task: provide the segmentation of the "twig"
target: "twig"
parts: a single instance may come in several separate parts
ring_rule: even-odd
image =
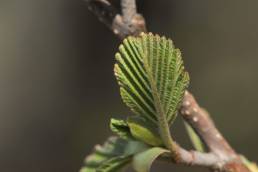
[[[182,158],[180,161],[175,161],[169,152],[159,157],[158,160],[162,162],[166,162],[170,163],[173,162],[177,164],[181,164],[189,166],[197,166],[210,168],[215,170],[220,170],[222,166],[221,161],[219,158],[212,153],[204,153],[196,151],[188,151],[180,147],[178,149],[180,154]]]
[[[179,161],[175,162],[178,163],[180,163],[185,165],[198,166],[206,167],[214,169],[221,169],[222,165],[221,162],[222,162],[220,158],[214,154],[212,153],[204,153],[196,151],[190,151],[186,150],[178,145],[177,149],[179,153],[180,157]]]
[[[215,126],[208,113],[198,105],[192,94],[187,91],[186,90],[184,97],[181,108],[181,114],[185,120],[185,121],[189,123],[204,142],[212,153],[213,153],[220,158],[222,162],[230,162],[229,164],[235,168],[235,166],[239,166],[237,168],[241,168],[242,172],[247,172],[249,171],[242,163],[239,156],[231,147],[226,140],[218,130]],[[235,165],[234,164],[235,161]]]
[[[102,22],[112,30],[115,35],[122,39],[128,36],[129,35],[138,35],[142,32],[146,31],[145,22],[144,18],[139,14],[137,13],[136,8],[135,0],[122,0],[121,3],[122,10],[122,14],[119,14],[117,9],[107,0],[86,0],[89,10],[93,12],[99,19]]]
[[[131,22],[134,16],[137,15],[136,3],[135,0],[121,0],[122,15],[124,20],[124,23],[128,25],[130,25]]]
[[[240,159],[240,158],[230,146],[217,129],[206,111],[199,107],[193,96],[186,90],[181,109],[181,113],[185,121],[191,125],[210,150],[209,154],[196,151],[188,151],[176,144],[178,153],[180,157],[179,159],[174,159],[175,163],[179,163],[187,165],[195,165],[208,167],[216,171],[227,172],[250,172]],[[115,35],[122,39],[129,35],[138,35],[142,32],[146,31],[145,21],[141,14],[137,13],[136,7],[135,0],[121,0],[122,14],[119,14],[117,9],[107,0],[86,0],[89,8],[100,20],[112,30]],[[166,156],[171,158],[171,154]]]
[[[215,126],[209,115],[204,109],[200,108],[193,96],[193,95],[186,91],[185,94],[181,108],[181,114],[186,121],[192,126],[197,133],[203,140],[207,146],[210,150],[211,151],[215,153],[223,159],[227,159],[229,155],[234,157],[236,153],[234,151],[227,142]],[[228,155],[226,157],[222,157],[226,155],[224,154]]]

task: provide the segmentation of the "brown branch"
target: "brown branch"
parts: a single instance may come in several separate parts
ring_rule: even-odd
[[[177,151],[180,158],[173,160],[177,163],[188,165],[196,165],[201,166],[208,167],[217,171],[226,172],[250,172],[241,161],[239,157],[226,141],[221,134],[217,129],[206,111],[199,107],[193,96],[186,90],[181,109],[181,113],[185,121],[191,125],[210,150],[209,154],[195,151],[188,151],[178,145],[177,146]],[[135,0],[121,0],[122,14],[119,14],[117,9],[107,0],[86,0],[89,8],[102,22],[112,30],[115,35],[122,39],[129,35],[138,35],[142,32],[146,32],[145,21],[141,14],[137,13]],[[170,155],[166,155],[171,161],[171,153]]]
[[[242,163],[239,156],[231,147],[226,140],[218,130],[215,126],[212,120],[207,112],[198,105],[192,94],[187,91],[186,90],[184,97],[181,108],[181,115],[183,116],[184,120],[188,122],[192,127],[207,146],[212,153],[213,153],[220,158],[222,162],[225,162],[225,166],[224,168],[228,169],[228,165],[231,168],[236,168],[235,170],[241,169],[242,172],[248,172],[249,170]]]
[[[119,10],[114,7],[108,0],[86,0],[89,10],[93,12],[99,19],[102,22],[109,28],[112,30],[115,35],[122,39],[128,36],[129,35],[138,35],[142,32],[146,32],[145,21],[141,14],[137,14],[135,0],[122,0],[121,3],[122,10],[122,14],[117,13]]]
[[[233,150],[215,126],[209,115],[204,109],[200,108],[193,96],[193,95],[186,91],[185,94],[181,108],[181,114],[186,121],[192,126],[197,133],[203,140],[207,146],[210,150],[211,151],[215,153],[223,159],[227,159],[229,155],[230,156],[234,156],[235,154],[234,150]]]
[[[163,155],[158,158],[158,161],[171,163],[172,162],[176,164],[180,164],[190,166],[197,166],[204,167],[216,170],[220,170],[221,168],[221,160],[216,156],[212,153],[204,153],[196,151],[188,151],[180,147],[178,149],[179,153],[181,156],[182,157],[181,160],[177,161],[174,160],[170,153],[163,154]]]
[[[178,145],[177,149],[179,153],[180,157],[180,159],[176,162],[174,163],[178,163],[186,165],[195,166],[199,166],[206,167],[214,169],[220,169],[221,167],[221,160],[219,157],[212,153],[206,153],[195,151],[190,151],[186,150]]]
[[[135,0],[121,0],[122,15],[124,20],[124,22],[126,25],[130,25],[130,24],[133,19],[135,15],[137,15],[136,3]]]
[[[146,30],[145,21],[142,15],[138,13],[137,14],[136,4],[135,0],[121,0],[122,15],[117,15],[114,20],[113,25],[114,33],[118,35],[122,39],[129,35],[138,35],[142,32],[145,32]]]

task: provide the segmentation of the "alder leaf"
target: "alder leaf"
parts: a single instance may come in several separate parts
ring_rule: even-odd
[[[112,172],[119,171],[121,169],[125,168],[127,164],[129,164],[131,161],[131,156],[127,155],[128,156],[120,156],[112,158],[103,163],[97,168],[96,172]]]
[[[150,170],[150,168],[155,159],[161,155],[161,154],[165,153],[169,153],[169,151],[163,148],[157,147],[153,147],[143,152],[137,153],[139,154],[134,155],[132,165],[133,163],[133,168],[138,172],[149,172]]]
[[[116,134],[122,138],[126,139],[134,137],[131,134],[130,129],[126,121],[122,120],[120,120],[112,118],[110,122],[110,129]]]
[[[205,152],[205,148],[202,141],[195,131],[194,130],[188,123],[184,122],[185,127],[189,137],[191,141],[193,146],[197,151],[201,152]]]
[[[182,60],[180,50],[175,48],[171,40],[157,35],[143,33],[138,37],[127,37],[120,46],[119,51],[116,55],[116,60],[117,62],[114,69],[116,77],[120,86],[120,90],[121,96],[126,105],[136,114],[155,124],[158,124],[161,116],[166,119],[167,123],[171,124],[175,118],[185,90],[189,83],[189,78],[188,73],[184,71],[183,61]]]
[[[84,165],[81,169],[80,172],[115,172],[123,168],[129,163],[130,163],[133,155],[142,151],[147,150],[148,146],[141,142],[136,141],[132,140],[126,140],[121,138],[115,137],[111,137],[104,143],[103,147],[99,145],[95,146],[94,152],[91,155],[87,156],[85,160]]]
[[[126,139],[134,139],[142,141],[147,144],[153,146],[161,146],[164,144],[163,143],[160,137],[157,129],[156,126],[152,125],[151,124],[146,122],[145,119],[135,116],[127,118],[127,121],[115,119],[111,119],[110,126],[111,130],[120,137]]]
[[[147,144],[154,146],[162,146],[163,143],[159,135],[157,128],[153,125],[150,124],[152,123],[147,123],[143,118],[137,117],[132,117],[128,118],[127,122],[132,136],[137,139],[142,141]]]

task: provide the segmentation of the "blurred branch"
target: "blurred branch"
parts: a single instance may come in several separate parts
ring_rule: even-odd
[[[115,35],[122,39],[129,35],[136,35],[140,34],[140,32],[146,31],[145,22],[145,21],[141,14],[137,13],[135,0],[122,0],[121,2],[122,14],[119,14],[119,10],[114,7],[108,0],[86,0],[89,10],[93,12],[99,19],[102,22],[112,30]]]
[[[125,24],[130,25],[130,23],[133,19],[134,16],[137,15],[136,3],[135,0],[121,0],[122,16],[123,14],[124,22]]]
[[[242,162],[239,155],[234,151],[223,137],[221,133],[217,129],[214,124],[207,112],[201,108],[199,106],[193,96],[186,90],[181,109],[181,114],[186,122],[191,126],[208,147],[211,152],[207,153],[196,151],[189,151],[177,145],[177,151],[179,158],[172,157],[173,161],[177,163],[188,165],[195,165],[209,167],[215,171],[228,172],[251,172]],[[135,0],[121,0],[121,15],[118,10],[113,6],[110,1],[106,0],[86,0],[88,7],[99,19],[102,22],[112,30],[115,35],[122,39],[129,35],[138,35],[142,32],[146,32],[146,28],[145,21],[141,14],[137,13],[136,4]],[[167,158],[171,158],[172,155],[167,155]]]
[[[87,5],[89,10],[95,14],[101,22],[105,24],[107,27],[112,28],[112,24],[115,17],[118,13],[117,9],[114,8],[108,0],[86,0]]]

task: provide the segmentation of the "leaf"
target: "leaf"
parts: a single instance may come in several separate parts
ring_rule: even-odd
[[[182,60],[180,51],[174,47],[171,40],[155,35],[151,33],[147,34],[142,33],[140,37],[129,37],[124,40],[122,45],[119,46],[119,51],[116,55],[116,60],[117,62],[114,69],[116,77],[120,86],[120,93],[122,98],[125,103],[133,112],[141,117],[145,118],[147,122],[156,125],[159,130],[160,135],[167,148],[174,152],[173,140],[169,130],[169,124],[172,124],[177,114],[178,109],[182,100],[185,90],[189,83],[189,77],[188,73],[184,71],[183,61]]]
[[[132,136],[130,132],[130,129],[128,125],[124,120],[112,119],[111,119],[110,123],[110,127],[113,132],[122,138],[126,139],[131,138],[132,138]]]
[[[99,172],[106,172],[117,171],[125,167],[131,160],[131,156],[118,156],[120,157],[116,157],[109,159],[111,160],[108,160],[98,167],[96,171]]]
[[[95,146],[94,152],[85,159],[84,165],[81,169],[80,172],[115,172],[120,169],[121,169],[127,164],[130,162],[133,154],[146,150],[149,147],[141,142],[131,140],[127,140],[120,138],[115,137],[111,137],[104,143],[103,147],[99,145]]]
[[[200,138],[193,129],[190,125],[185,122],[184,121],[185,127],[186,129],[190,139],[195,149],[200,152],[204,152],[205,150],[203,143]]]
[[[154,146],[160,146],[162,145],[162,141],[160,137],[159,136],[158,132],[155,127],[156,126],[152,126],[148,123],[142,118],[136,117],[130,117],[132,118],[128,118],[127,122],[130,128],[131,133],[133,136],[133,137],[146,143],[147,144]]]
[[[132,165],[133,163],[133,168],[138,172],[146,172],[150,171],[150,168],[155,159],[161,155],[161,154],[165,153],[169,153],[169,151],[165,149],[158,147],[153,147],[155,148],[151,148],[143,152],[139,153],[135,155],[134,154]]]
[[[160,146],[162,145],[162,141],[160,137],[156,126],[148,123],[142,118],[134,116],[135,117],[129,117],[127,121],[115,119],[111,119],[110,126],[111,130],[115,133],[122,138],[127,139],[136,139],[142,141],[147,144],[149,145],[156,146]]]
[[[119,46],[119,51],[116,55],[116,60],[117,62],[114,69],[116,77],[120,86],[120,90],[121,96],[126,105],[136,114],[155,124],[160,123],[159,119],[161,116],[165,118],[167,122],[171,124],[175,118],[185,90],[189,83],[189,78],[188,73],[184,71],[183,61],[182,60],[180,51],[174,47],[170,39],[149,33],[150,34],[143,34],[139,37],[129,37],[124,40],[122,45]]]

